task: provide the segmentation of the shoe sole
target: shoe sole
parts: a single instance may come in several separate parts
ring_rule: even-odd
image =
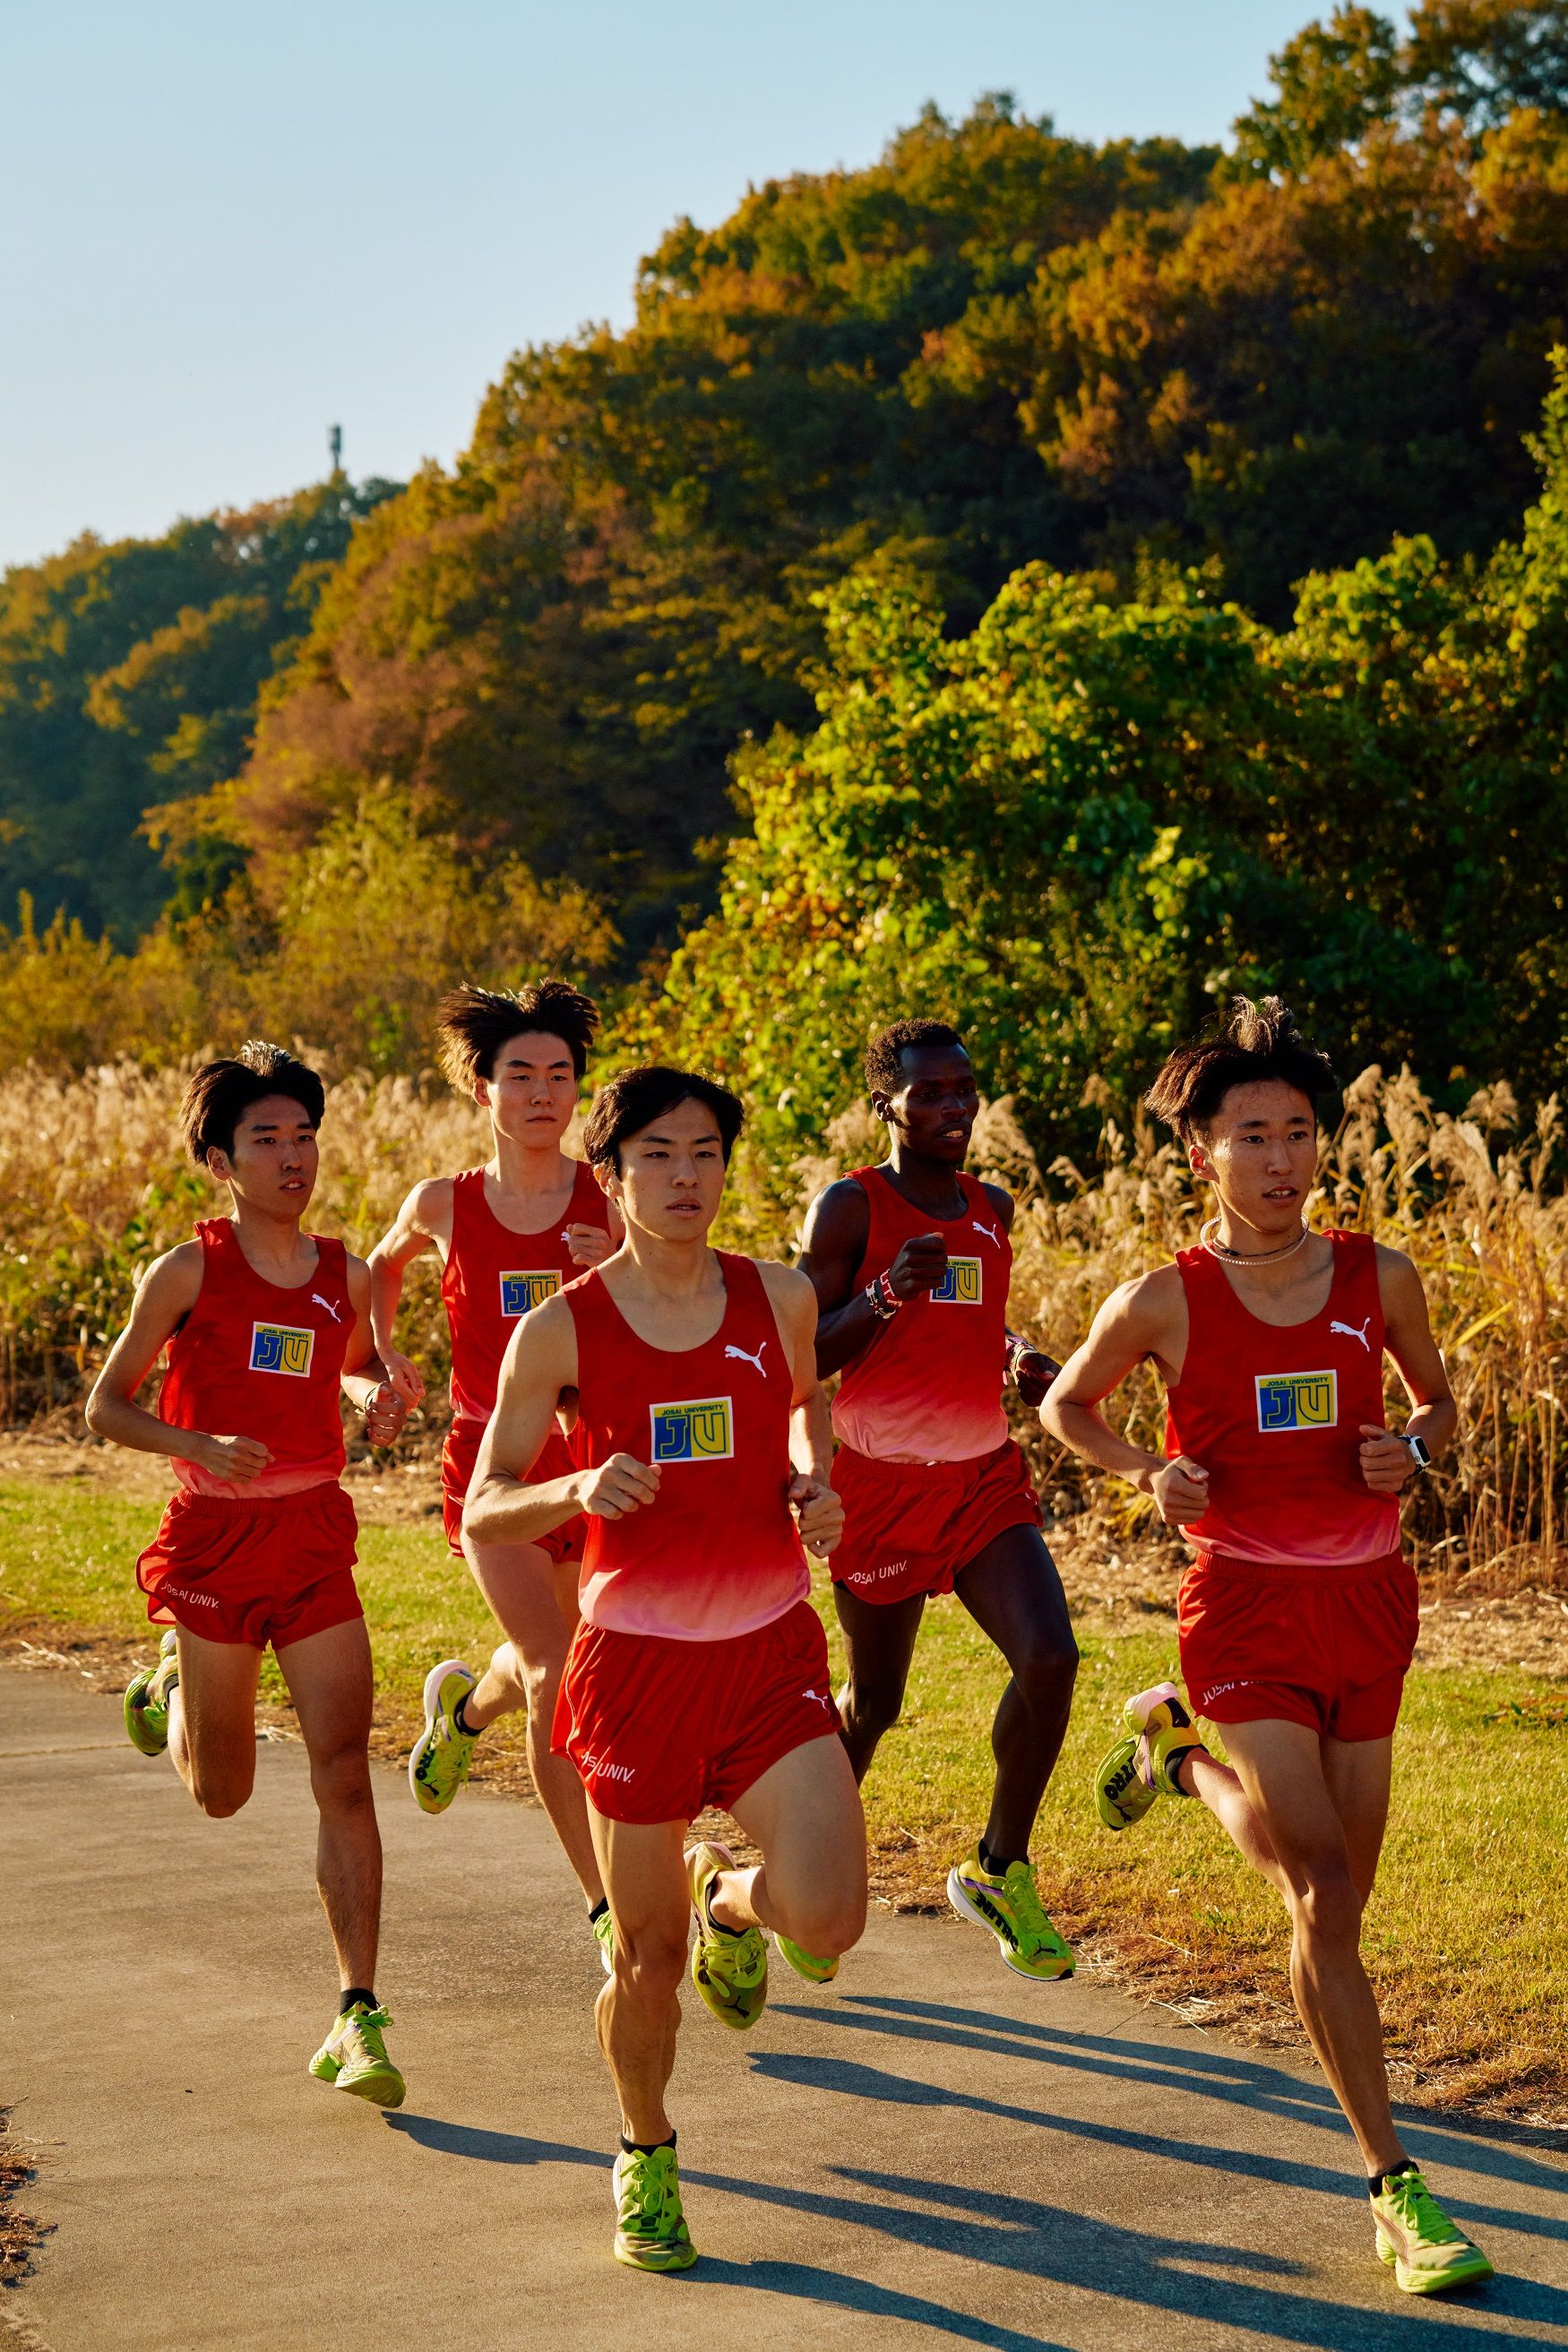
[[[973,1903],[968,1895],[955,1866],[949,1874],[946,1890],[950,1905],[960,1916],[984,1928],[995,1939],[1004,1964],[1013,1972],[1031,1982],[1041,1983],[1064,1981],[1075,1974],[1075,1962],[1069,1958],[1064,1966],[1047,1974],[1021,1964],[993,1922]]]
[[[470,1673],[463,1660],[448,1659],[437,1663],[426,1675],[422,1694],[425,1727],[410,1754],[407,1768],[411,1792],[419,1810],[429,1816],[436,1816],[447,1811],[459,1791],[456,1788],[445,1803],[430,1803],[417,1779],[417,1768],[432,1745],[438,1714],[439,1691],[442,1681],[453,1672]],[[471,1678],[470,1688],[477,1686],[477,1678]]]
[[[613,2247],[614,2258],[623,2264],[647,2273],[655,2275],[688,2270],[699,2260],[698,2251],[693,2247],[675,2249],[668,2256],[651,2260],[641,2251],[624,2250],[618,2240]]]
[[[1155,1801],[1158,1791],[1147,1791],[1148,1802],[1128,1818],[1117,1817],[1105,1796],[1103,1784],[1110,1777],[1120,1759],[1135,1750],[1138,1739],[1132,1738],[1130,1749],[1128,1734],[1123,1734],[1104,1755],[1096,1769],[1093,1783],[1097,1814],[1102,1825],[1116,1834],[1134,1825],[1144,1817]]]
[[[400,2076],[388,2077],[378,2074],[351,2078],[340,2071],[333,2086],[339,2091],[384,2109],[396,2108],[404,2103],[406,2086]]]
[[[1412,2273],[1401,2263],[1393,2244],[1380,2238],[1376,2249],[1380,2262],[1394,2272],[1395,2284],[1402,2293],[1423,2297],[1484,2284],[1495,2278],[1495,2270],[1488,2259],[1480,2255],[1478,2266],[1445,2274]]]
[[[816,1973],[799,1965],[785,1947],[785,1943],[775,1931],[773,1940],[780,1957],[800,1979],[813,1985],[823,1985],[832,1981],[837,1977],[839,1965],[837,1960],[823,1973]]]

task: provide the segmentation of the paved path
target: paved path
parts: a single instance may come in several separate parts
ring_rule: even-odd
[[[379,1784],[389,1858],[384,1991],[411,2096],[389,2119],[307,2079],[302,2065],[327,2019],[328,1948],[307,1874],[312,1816],[300,1750],[264,1745],[254,1801],[232,1822],[203,1822],[165,1765],[137,1759],[121,1737],[117,1705],[51,1675],[0,1672],[0,1773],[6,1848],[0,1971],[5,2095],[47,2160],[25,2202],[54,2228],[26,2285],[0,2297],[0,2342],[61,2352],[393,2352],[430,2344],[489,2352],[761,2345],[780,2352],[833,2347],[1204,2347],[1281,2344],[1344,2352],[1517,2342],[1568,2346],[1568,2165],[1554,2152],[1416,2122],[1410,2139],[1508,2277],[1462,2305],[1418,2305],[1398,2298],[1374,2261],[1350,2139],[1310,2068],[1240,2050],[1088,1983],[1034,1989],[1008,1976],[976,1930],[879,1916],[839,1983],[819,1995],[776,1969],[774,2007],[749,2038],[725,2034],[690,1996],[676,2092],[689,2219],[705,2260],[686,2279],[642,2279],[608,2259],[611,2105],[590,2032],[598,1969],[565,1869],[537,1811],[471,1792],[440,1822],[421,1818],[390,1770]]]

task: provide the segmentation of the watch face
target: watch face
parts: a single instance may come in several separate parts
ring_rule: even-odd
[[[1430,1465],[1431,1456],[1423,1440],[1417,1435],[1407,1435],[1405,1441],[1418,1466],[1424,1469]]]

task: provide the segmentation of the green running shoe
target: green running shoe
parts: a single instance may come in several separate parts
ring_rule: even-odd
[[[309,2063],[308,2072],[314,2077],[384,2108],[401,2106],[405,2095],[405,2078],[387,2055],[383,2033],[392,2021],[384,2006],[371,2008],[358,2001],[348,2011],[340,2013],[325,2042]]]
[[[1166,1681],[1131,1697],[1122,1710],[1127,1730],[1100,1760],[1094,1776],[1094,1790],[1099,1819],[1109,1829],[1119,1832],[1142,1819],[1161,1794],[1177,1798],[1186,1794],[1174,1776],[1182,1756],[1202,1748],[1193,1729],[1191,1718],[1174,1685]]]
[[[591,1930],[595,1941],[605,1977],[613,1976],[615,1946],[613,1919],[607,1906],[590,1920]]]
[[[132,1743],[143,1756],[154,1757],[165,1751],[169,1735],[169,1696],[178,1681],[177,1643],[174,1628],[166,1628],[161,1636],[159,1660],[153,1667],[138,1672],[124,1692],[123,1711],[125,1727]]]
[[[682,2210],[675,2147],[661,2147],[649,2151],[622,2151],[616,2158],[613,2173],[618,2223],[613,2251],[617,2261],[649,2273],[689,2269],[698,2259]]]
[[[955,1912],[990,1929],[997,1937],[1003,1962],[1016,1972],[1040,1982],[1070,1978],[1074,1972],[1073,1950],[1057,1930],[1040,1903],[1033,1866],[1026,1861],[1013,1862],[1003,1874],[987,1872],[981,1864],[978,1846],[949,1873],[946,1892]]]
[[[767,1990],[767,1950],[763,1936],[754,1927],[734,1932],[713,1921],[710,1913],[713,1881],[721,1871],[736,1866],[729,1849],[715,1843],[701,1843],[686,1852],[685,1862],[698,1927],[691,1962],[692,1979],[702,2000],[720,2021],[735,2030],[745,2030],[756,2022],[765,2005]]]
[[[838,1957],[822,1958],[811,1954],[775,1929],[773,1940],[781,1956],[796,1974],[811,1984],[822,1984],[831,1981],[837,1974],[840,1963]]]
[[[1394,2269],[1396,2285],[1406,2294],[1427,2295],[1483,2283],[1495,2277],[1494,2267],[1481,2251],[1459,2230],[1431,2194],[1418,2168],[1412,2161],[1385,2179],[1382,2189],[1370,2198],[1376,2228],[1376,2250],[1381,2260]]]
[[[426,1727],[410,1754],[407,1772],[415,1801],[426,1813],[437,1814],[448,1807],[467,1780],[477,1733],[465,1732],[456,1724],[456,1711],[463,1696],[475,1687],[478,1677],[460,1661],[447,1658],[430,1669],[422,1692]]]

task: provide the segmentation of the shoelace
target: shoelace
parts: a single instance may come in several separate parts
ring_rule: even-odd
[[[372,2058],[384,2063],[387,2056],[383,2037],[384,2032],[393,2021],[390,2012],[382,2005],[371,2011],[359,2007],[349,2012],[348,2021],[351,2029],[355,2030]]]
[[[668,2167],[649,2158],[635,2168],[628,2183],[635,2211],[626,2216],[626,2222],[636,2221],[640,2231],[646,2230],[654,2234],[666,2234],[666,2220],[672,2187]]]
[[[1427,2243],[1447,2244],[1461,2238],[1463,2234],[1436,2202],[1419,2170],[1398,2176],[1385,2184],[1385,2193],[1394,2205],[1401,2221],[1417,2237]]]
[[[1039,1899],[1032,1873],[1026,1867],[1016,1874],[1009,1872],[1005,1883],[1006,1894],[1024,1937],[1029,1944],[1046,1944],[1055,1940],[1051,1925]]]

